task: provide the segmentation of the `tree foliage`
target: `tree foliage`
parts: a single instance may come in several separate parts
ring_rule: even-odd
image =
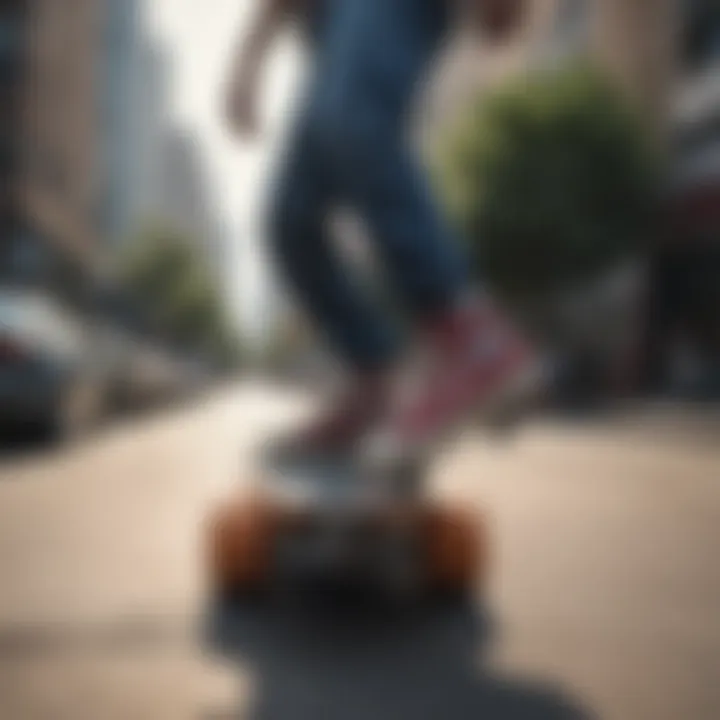
[[[655,163],[638,122],[611,85],[590,68],[572,68],[545,75],[518,80],[491,95],[480,98],[441,146],[439,176],[451,213],[467,241],[475,265],[484,278],[507,299],[524,303],[539,301],[593,279],[636,250],[644,238],[654,196]]]
[[[220,292],[213,277],[196,245],[188,238],[162,227],[152,227],[140,233],[129,245],[122,259],[123,281],[137,301],[155,332],[170,342],[187,350],[204,352],[224,362],[235,361],[238,350],[237,342],[231,330]]]

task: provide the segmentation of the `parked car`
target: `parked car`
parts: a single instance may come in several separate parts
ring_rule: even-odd
[[[120,287],[109,285],[95,289],[94,305],[101,327],[99,332],[109,350],[110,366],[110,395],[112,406],[117,409],[131,412],[169,403],[196,391],[200,378],[194,363],[180,350],[163,342],[156,328],[148,321],[145,310]]]
[[[0,289],[0,422],[5,428],[32,427],[60,436],[73,435],[90,427],[101,415],[105,408],[108,373],[107,360],[92,323],[43,292],[34,290],[6,287]]]
[[[126,392],[129,403],[135,408],[162,405],[177,399],[182,395],[184,379],[182,370],[175,358],[160,347],[146,340],[133,340],[129,370],[127,378]]]
[[[181,355],[166,348],[156,340],[114,327],[105,329],[105,333],[111,336],[113,362],[109,385],[111,402],[114,408],[131,412],[168,404],[197,392],[200,380],[195,370]]]

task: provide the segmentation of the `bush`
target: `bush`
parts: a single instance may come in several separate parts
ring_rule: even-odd
[[[141,233],[128,244],[120,260],[122,280],[156,335],[176,346],[191,352],[200,352],[212,357],[223,366],[239,363],[239,345],[234,333],[215,279],[206,265],[196,242],[169,229],[159,226],[152,227]]]
[[[585,67],[517,81],[492,95],[480,97],[440,149],[440,179],[451,213],[467,241],[475,265],[490,285],[508,301],[524,304],[545,300],[597,277],[637,250],[646,233],[654,194],[655,164],[638,122],[611,86],[600,75]]]

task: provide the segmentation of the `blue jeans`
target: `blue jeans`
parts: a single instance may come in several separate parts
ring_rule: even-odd
[[[340,355],[352,366],[363,371],[390,363],[399,343],[384,311],[363,291],[342,262],[328,234],[328,215],[339,204],[358,213],[370,234],[389,277],[410,314],[418,320],[441,311],[464,289],[467,279],[465,260],[433,197],[426,177],[416,162],[409,144],[408,126],[416,90],[445,36],[448,3],[443,0],[321,0],[312,19],[311,35],[314,52],[314,70],[307,98],[299,115],[270,213],[270,237],[277,264],[300,302]]]

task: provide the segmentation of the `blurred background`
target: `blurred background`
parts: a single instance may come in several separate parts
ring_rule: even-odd
[[[582,689],[610,718],[712,718],[720,717],[718,633],[720,510],[717,403],[720,399],[720,4],[715,0],[532,0],[523,29],[504,46],[484,46],[460,31],[433,76],[416,114],[418,138],[452,218],[484,276],[555,360],[558,370],[546,418],[507,459],[500,460],[477,438],[461,455],[455,486],[492,502],[508,538],[499,595],[517,632],[509,655],[553,672]],[[267,182],[281,149],[304,68],[302,45],[291,35],[280,42],[266,77],[262,138],[252,146],[230,136],[222,114],[226,75],[236,39],[249,19],[252,3],[233,0],[0,0],[0,438],[0,589],[0,662],[18,706],[2,718],[27,717],[41,696],[21,688],[51,685],[52,672],[38,660],[19,662],[5,641],[21,629],[145,611],[166,617],[191,605],[195,584],[186,567],[193,545],[184,539],[214,492],[233,484],[259,438],[294,418],[307,403],[287,387],[322,384],[335,366],[277,282],[265,255],[262,220]],[[372,292],[387,293],[355,219],[338,216],[339,238]],[[127,685],[95,676],[97,708]],[[172,693],[154,692],[157,713]],[[89,670],[78,659],[76,686]],[[18,436],[33,443],[16,455]],[[111,717],[96,708],[87,717]]]
[[[249,17],[245,4],[226,1],[209,11],[178,0],[81,0],[68,9],[60,2],[4,2],[2,6],[3,130],[2,281],[2,415],[11,424],[23,422],[61,433],[66,426],[90,425],[118,409],[177,398],[243,366],[264,367],[292,375],[324,366],[311,336],[285,302],[264,257],[261,217],[268,169],[279,151],[303,56],[291,37],[282,45],[268,76],[266,136],[256,147],[235,143],[224,128],[220,110],[234,38]],[[718,328],[717,169],[720,21],[714,2],[599,3],[588,0],[535,0],[523,31],[508,46],[485,48],[474,42],[455,42],[418,113],[418,126],[451,211],[489,283],[529,321],[563,368],[556,392],[566,402],[583,402],[632,394],[670,395],[707,400],[718,397]],[[361,231],[346,228],[341,239],[365,260]],[[369,262],[368,284],[384,292]]]

